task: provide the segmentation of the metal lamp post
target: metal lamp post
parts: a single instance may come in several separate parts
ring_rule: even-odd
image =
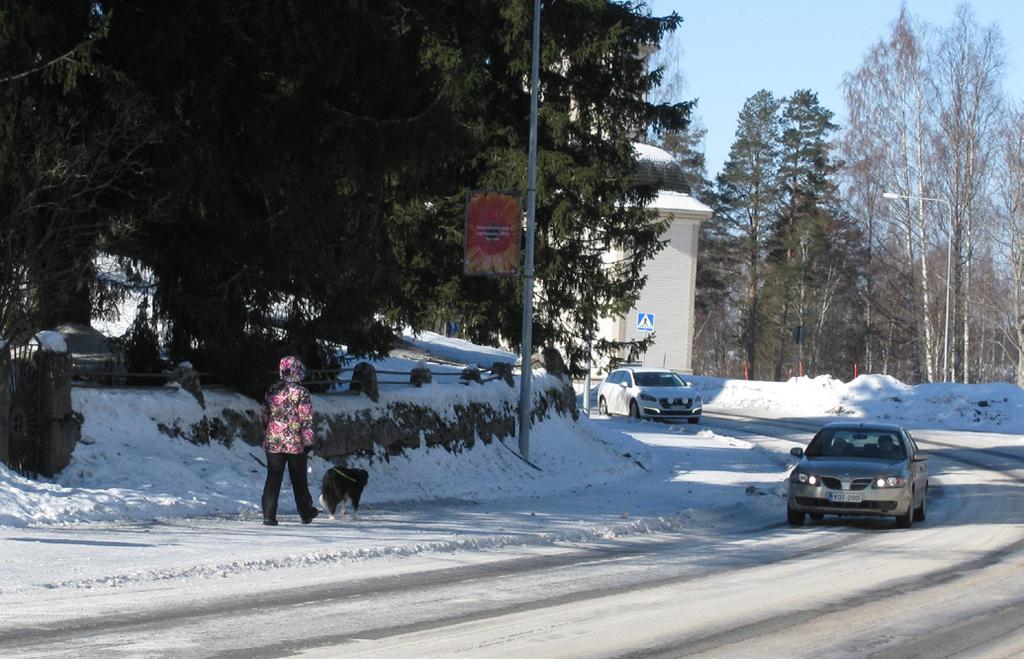
[[[528,196],[526,244],[525,248],[522,333],[522,361],[520,387],[518,444],[520,452],[524,458],[529,458],[529,446],[531,407],[533,295],[536,189],[537,135],[539,80],[540,34],[541,0],[535,0],[532,45],[531,90],[531,106],[528,163]]]
[[[947,240],[947,254],[946,287],[943,351],[943,382],[948,381],[948,356],[949,316],[951,281],[951,276],[952,232],[953,228],[952,207],[947,199],[909,195],[902,195],[892,192],[884,192],[882,196],[887,199],[903,199],[938,202],[946,205],[948,213]]]

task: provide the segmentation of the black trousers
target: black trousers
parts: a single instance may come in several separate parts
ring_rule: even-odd
[[[313,503],[309,492],[307,478],[307,469],[308,459],[306,454],[270,453],[266,453],[267,473],[266,481],[262,497],[262,507],[264,519],[276,519],[279,498],[285,467],[287,466],[297,509],[302,519],[309,519],[313,514]]]

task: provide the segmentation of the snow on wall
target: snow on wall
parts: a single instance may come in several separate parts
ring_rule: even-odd
[[[262,450],[249,444],[243,434],[228,435],[234,416],[246,419],[259,413],[257,401],[227,391],[207,389],[205,411],[192,395],[173,386],[150,389],[73,389],[73,407],[85,416],[81,439],[68,466],[53,479],[30,480],[0,465],[0,526],[62,525],[89,522],[134,521],[179,517],[236,515],[258,518],[265,470],[254,458],[262,458]],[[597,441],[583,424],[561,414],[549,414],[534,426],[530,459],[545,466],[544,472],[535,471],[512,453],[515,443],[496,440],[455,449],[424,445],[392,456],[382,450],[348,460],[349,465],[369,469],[372,478],[362,501],[369,505],[389,505],[431,497],[480,500],[500,497],[522,488],[525,481],[535,493],[563,491],[567,483],[620,478],[637,468],[605,442]],[[484,385],[444,385],[382,393],[382,402],[374,404],[364,397],[313,396],[323,412],[371,410],[383,416],[388,400],[436,405],[438,414],[449,419],[459,404],[505,404],[512,389],[500,381]],[[315,455],[310,460],[312,491],[331,464]],[[226,442],[213,434],[189,436],[183,430],[195,427],[225,433]],[[297,514],[290,496],[281,496],[280,514]],[[536,379],[536,391],[558,381],[542,375]]]

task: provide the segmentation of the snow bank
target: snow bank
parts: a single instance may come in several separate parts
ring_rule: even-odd
[[[961,429],[965,430],[1024,431],[1024,390],[1009,383],[977,384],[939,383],[910,386],[886,375],[862,375],[847,383],[825,375],[814,378],[798,377],[782,383],[736,380],[687,375],[702,395],[709,410],[758,409],[791,416],[815,416],[838,415],[897,422],[912,427]]]
[[[489,368],[493,362],[514,363],[519,359],[517,354],[501,349],[478,346],[462,339],[445,337],[432,332],[425,331],[417,334],[403,337],[407,342],[436,357],[464,364],[476,364],[483,368]]]

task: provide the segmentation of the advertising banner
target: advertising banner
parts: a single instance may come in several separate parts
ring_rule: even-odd
[[[502,275],[517,275],[519,270],[522,215],[520,196],[515,193],[491,191],[470,191],[467,196],[464,274],[469,275],[497,276]]]

